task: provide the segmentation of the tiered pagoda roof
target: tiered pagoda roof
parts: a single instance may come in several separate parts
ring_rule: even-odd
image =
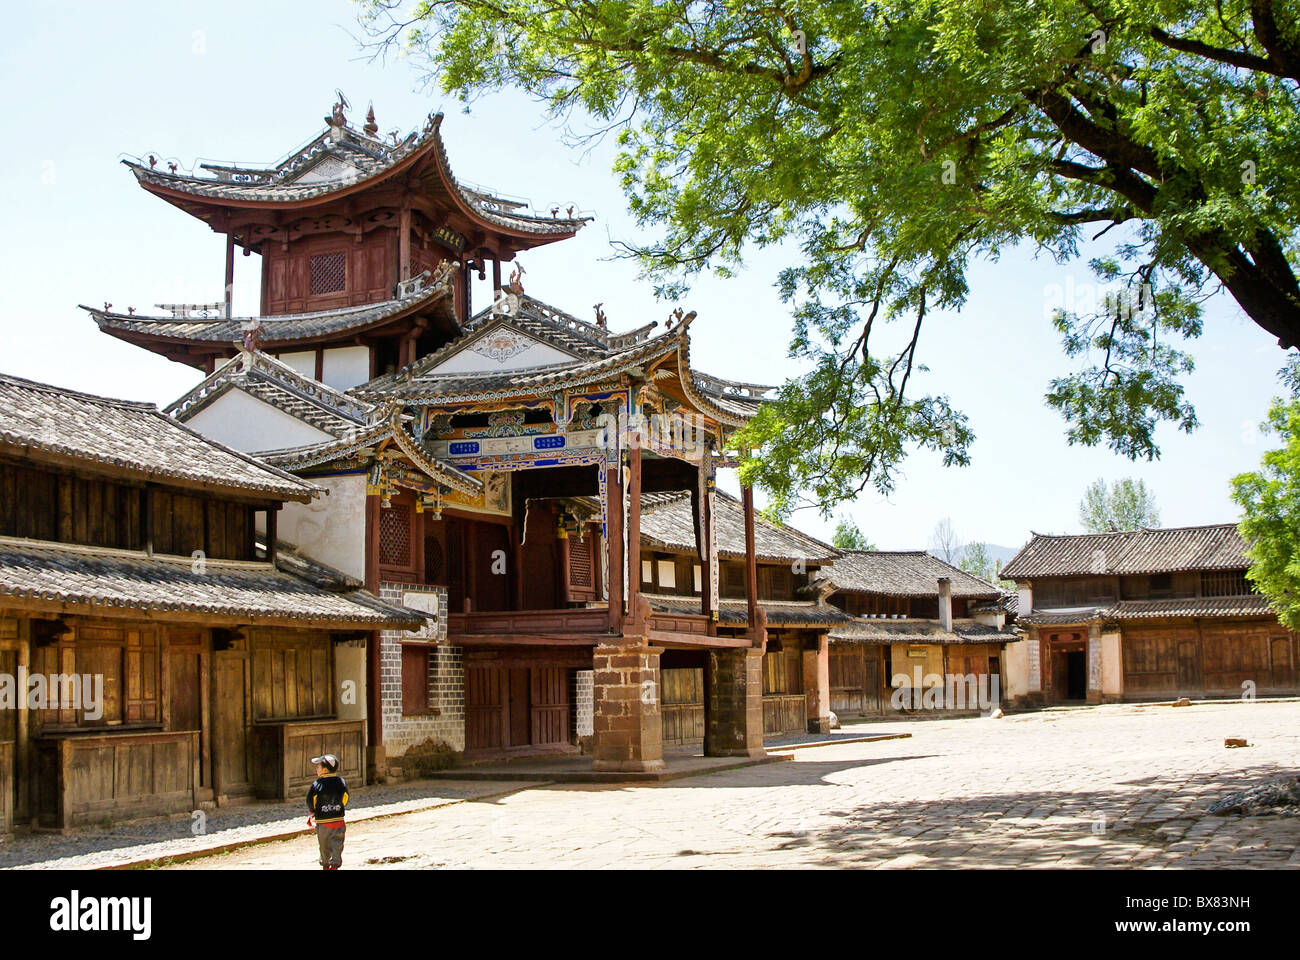
[[[171,358],[196,365],[202,364],[201,354],[185,354],[189,345],[220,345],[223,349],[239,343],[248,325],[260,325],[259,345],[266,350],[292,350],[328,339],[372,333],[387,327],[400,325],[414,315],[433,312],[454,326],[451,305],[451,287],[454,271],[449,265],[401,284],[396,296],[380,302],[320,311],[273,316],[226,318],[218,305],[172,305],[168,316],[139,314],[81,305],[93,318],[102,332],[152,350],[174,344]]]
[[[199,166],[206,176],[160,170],[146,162],[124,160],[143,188],[224,231],[220,213],[231,208],[270,208],[307,209],[395,182],[435,202],[447,203],[484,229],[527,241],[520,248],[572,236],[592,217],[573,215],[570,207],[562,218],[557,207],[550,214],[528,210],[525,204],[459,182],[453,174],[440,131],[443,114],[431,114],[422,129],[399,141],[387,141],[343,121],[340,114],[328,119],[326,128],[272,167],[206,163]],[[240,239],[246,246],[261,239],[255,235]]]

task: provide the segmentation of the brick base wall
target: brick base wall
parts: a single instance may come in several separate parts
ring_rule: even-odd
[[[400,769],[404,777],[417,776],[427,766],[438,766],[454,759],[451,755],[463,752],[465,743],[464,684],[463,649],[446,643],[446,592],[444,588],[381,581],[379,593],[382,599],[400,604],[405,590],[433,591],[439,594],[439,615],[436,619],[438,646],[429,649],[429,707],[437,713],[408,716],[403,714],[402,641],[411,636],[403,631],[382,631],[380,645],[380,693],[385,754],[392,774]]]

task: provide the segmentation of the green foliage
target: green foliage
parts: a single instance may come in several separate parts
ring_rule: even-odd
[[[962,549],[957,565],[963,570],[977,577],[993,582],[997,582],[999,566],[989,554],[985,542],[973,542],[968,544]]]
[[[852,519],[845,517],[838,521],[832,540],[832,545],[838,549],[845,550],[864,550],[871,551],[877,549],[860,528]]]
[[[1263,429],[1281,439],[1281,447],[1264,453],[1259,471],[1240,474],[1232,480],[1232,497],[1244,512],[1238,529],[1248,545],[1247,553],[1252,563],[1247,575],[1257,590],[1267,598],[1283,623],[1291,630],[1300,630],[1300,458],[1300,358],[1292,356],[1281,377],[1292,392],[1292,399],[1275,399]]]
[[[1140,480],[1125,478],[1116,481],[1108,488],[1105,480],[1100,478],[1087,487],[1079,506],[1079,518],[1086,533],[1136,530],[1141,527],[1159,527],[1160,519],[1153,492]]]
[[[617,172],[646,242],[622,247],[665,296],[679,296],[700,270],[727,276],[740,267],[745,250],[788,240],[799,245],[802,260],[780,273],[778,289],[795,317],[790,353],[800,372],[734,441],[747,454],[742,476],[767,488],[778,515],[807,500],[824,512],[869,486],[888,494],[906,452],[918,447],[940,452],[945,465],[966,465],[974,433],[947,396],[922,389],[917,349],[927,312],[960,309],[967,297],[967,264],[1025,240],[1061,263],[1078,258],[1080,243],[1110,232],[1111,254],[1089,261],[1102,295],[1058,305],[1054,317],[1069,362],[1045,397],[1066,419],[1069,442],[1107,445],[1128,458],[1155,458],[1160,424],[1191,431],[1198,423],[1180,382],[1193,363],[1180,346],[1201,333],[1200,301],[1224,288],[1251,319],[1289,345],[1300,341],[1300,288],[1296,281],[1300,143],[1300,18],[1295,0],[789,0],[783,5],[615,0],[545,3],[534,0],[359,0],[378,43],[404,45],[466,103],[481,93],[510,84],[542,98],[558,118],[592,118],[596,132],[618,130]],[[1008,305],[1012,323],[1024,305]]]

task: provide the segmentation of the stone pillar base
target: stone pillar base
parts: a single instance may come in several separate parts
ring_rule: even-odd
[[[704,751],[705,756],[732,756],[755,757],[767,755],[763,745],[762,680],[762,648],[757,648],[709,650],[707,668],[709,674]]]
[[[830,722],[830,718],[827,716],[808,720],[808,733],[823,734],[829,733],[831,729]]]
[[[387,770],[386,747],[382,745],[367,745],[366,750],[366,784],[386,783],[388,778]]]
[[[662,720],[660,710],[660,649],[633,643],[628,645],[599,645],[594,652],[592,767],[594,771],[653,772],[666,769],[662,754]]]

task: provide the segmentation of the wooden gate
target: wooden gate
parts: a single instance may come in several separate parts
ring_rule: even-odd
[[[534,746],[555,746],[568,744],[570,734],[568,672],[564,667],[506,667],[499,665],[466,666],[465,678],[466,750],[496,750]]]
[[[662,695],[661,702],[662,728],[662,740],[665,745],[681,745],[702,742],[705,736],[704,668],[670,668],[661,670]]]

